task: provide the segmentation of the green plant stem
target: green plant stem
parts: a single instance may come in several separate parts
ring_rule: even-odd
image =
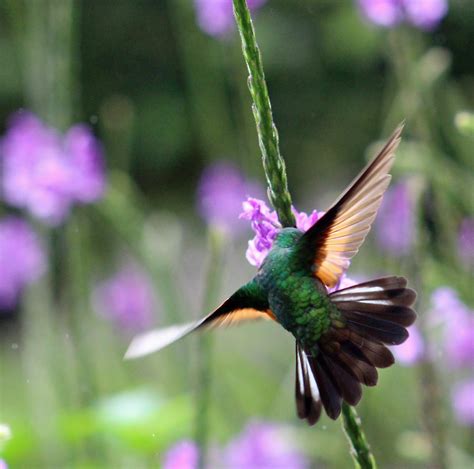
[[[257,43],[251,17],[245,0],[233,0],[234,13],[241,38],[243,54],[249,74],[248,83],[253,103],[252,107],[257,129],[259,144],[261,150],[263,164],[268,186],[268,194],[270,201],[277,212],[281,224],[286,227],[295,226],[295,219],[291,209],[291,196],[288,190],[285,162],[279,151],[279,142],[277,129],[273,121],[272,111],[260,53]]]
[[[273,120],[270,100],[266,84],[262,62],[250,14],[245,0],[233,0],[234,13],[241,38],[243,54],[249,74],[248,83],[253,103],[252,107],[257,127],[257,131],[268,187],[268,194],[271,202],[277,212],[280,222],[283,227],[295,226],[295,220],[291,208],[291,196],[288,190],[285,162],[279,151],[278,133]],[[344,429],[351,445],[355,466],[364,469],[375,468],[376,464],[362,429],[360,420],[355,410],[343,402],[342,415]]]
[[[25,2],[24,20],[26,27],[23,44],[24,66],[23,79],[26,99],[29,106],[50,124],[63,131],[70,125],[73,118],[74,108],[78,106],[76,102],[77,85],[74,80],[72,53],[75,36],[75,2],[71,0],[47,0],[43,2]]]
[[[355,463],[355,467],[363,469],[373,469],[377,468],[375,460],[363,431],[362,432],[361,422],[354,408],[343,402],[342,408],[343,426],[345,432],[351,446],[351,453]]]
[[[390,58],[400,91],[400,96],[405,97],[400,104],[405,115],[411,115],[413,134],[426,143],[432,156],[430,165],[437,168],[444,164],[435,145],[437,130],[433,130],[432,124],[428,111],[432,106],[432,89],[426,89],[413,75],[420,61],[420,55],[424,48],[420,45],[421,39],[413,32],[406,30],[402,31],[393,31],[390,37]],[[430,286],[426,281],[430,267],[430,258],[435,251],[442,257],[446,233],[452,230],[451,222],[447,224],[443,217],[437,219],[439,234],[430,233],[430,228],[426,218],[431,218],[433,213],[442,212],[439,207],[440,197],[433,198],[431,194],[435,186],[437,173],[426,168],[419,177],[421,190],[417,200],[418,212],[416,231],[417,238],[409,264],[410,276],[415,282],[414,288],[420,292],[429,292]],[[418,368],[421,391],[422,421],[428,435],[431,448],[430,467],[437,469],[445,469],[449,466],[447,447],[447,425],[442,397],[443,391],[435,361],[427,346],[427,351]],[[423,313],[418,316],[417,323],[424,342],[429,344],[429,338],[425,317]],[[422,295],[418,302],[418,310],[422,312],[430,308]],[[410,98],[415,96],[421,101],[414,109]],[[433,207],[430,214],[425,213],[428,206]],[[443,171],[443,179],[449,173]],[[445,258],[445,264],[449,264],[450,260]],[[407,80],[406,76],[412,76],[412,80]],[[423,202],[429,199],[429,205]],[[438,159],[435,165],[433,159]]]
[[[212,334],[202,334],[198,339],[197,389],[196,410],[195,440],[200,449],[198,467],[201,469],[207,466],[207,454],[209,431],[209,411],[212,395],[212,364],[213,338]],[[223,239],[222,233],[218,230],[211,227],[209,231],[209,240],[210,248],[209,265],[207,274],[206,291],[204,301],[204,310],[207,311],[211,309],[215,300],[216,294],[220,287],[222,275]]]

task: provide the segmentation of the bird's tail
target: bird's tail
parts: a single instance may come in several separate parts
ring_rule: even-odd
[[[394,276],[373,280],[333,292],[329,296],[342,315],[342,319],[334,320],[329,330],[323,335],[318,343],[318,352],[314,355],[297,345],[296,399],[298,415],[312,425],[319,417],[321,403],[330,418],[336,419],[341,411],[342,399],[351,405],[357,404],[361,397],[361,385],[374,386],[378,380],[377,368],[384,368],[394,364],[394,357],[386,345],[397,345],[403,343],[408,337],[407,327],[415,321],[416,315],[411,307],[417,295],[413,290],[406,288],[407,282],[404,278]]]

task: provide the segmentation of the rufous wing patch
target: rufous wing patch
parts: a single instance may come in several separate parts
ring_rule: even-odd
[[[351,259],[362,245],[380,206],[382,199],[391,179],[389,172],[393,164],[395,153],[401,139],[403,123],[395,131],[379,153],[354,180],[328,211],[300,239],[301,246],[306,250],[313,250],[314,254],[312,266],[313,273],[328,287],[334,287],[348,267]]]

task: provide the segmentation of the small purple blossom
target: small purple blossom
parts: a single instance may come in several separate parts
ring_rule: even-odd
[[[403,19],[403,11],[400,2],[395,0],[358,0],[359,8],[365,17],[374,24],[385,27],[391,27],[400,23]]]
[[[304,212],[299,212],[292,206],[292,211],[295,217],[296,223],[297,228],[305,232],[311,228],[316,222],[325,212],[318,212],[315,210],[309,215]]]
[[[3,170],[0,182],[2,197],[10,205],[27,210],[36,217],[52,225],[59,224],[65,219],[74,203],[89,203],[101,198],[105,185],[102,150],[99,144],[87,126],[81,125],[73,126],[64,137],[54,129],[47,126],[34,115],[28,112],[18,112],[10,120],[7,132],[0,143],[0,160]]]
[[[249,198],[242,203],[243,211],[239,217],[251,222],[252,229],[255,233],[255,237],[249,241],[246,257],[250,264],[255,266],[260,267],[272,246],[276,236],[281,228],[276,211],[271,211],[264,201],[254,198]],[[292,208],[296,221],[297,228],[303,231],[307,231],[323,214],[323,212],[314,211],[309,215],[303,212],[299,212],[294,208]]]
[[[132,264],[128,264],[110,278],[101,283],[96,289],[93,296],[93,301],[95,309],[104,317],[115,322],[122,330],[136,332],[144,329],[152,324],[153,312],[156,303],[152,287],[148,276],[136,266]]]
[[[404,0],[403,3],[406,17],[409,23],[420,29],[429,31],[437,27],[440,22],[448,12],[448,4],[447,0]]]
[[[232,29],[234,25],[234,21],[232,4],[232,0],[195,0],[195,6],[197,17],[197,21],[199,26],[203,31],[211,36],[222,37],[228,34]],[[267,0],[247,0],[247,3],[250,10],[254,11],[261,7]]]
[[[457,292],[448,287],[441,287],[434,291],[432,295],[432,307],[429,318],[433,325],[443,325],[443,337],[444,349],[448,361],[450,365],[457,368],[462,367],[474,367],[474,311],[470,310],[459,298]]]
[[[459,229],[458,236],[458,254],[462,262],[468,267],[474,266],[474,218],[465,218],[462,222]]]
[[[452,403],[456,419],[463,425],[470,426],[474,426],[474,379],[457,384],[454,388],[452,394]]]
[[[405,255],[409,253],[412,247],[414,238],[414,206],[411,200],[407,182],[400,182],[389,189],[386,193],[378,216],[375,223],[375,228],[376,240],[380,248],[394,256]]]
[[[6,460],[0,459],[0,469],[8,469],[8,466],[6,462],[4,461]]]
[[[379,26],[386,27],[393,27],[404,21],[405,21],[420,29],[428,31],[437,27],[437,26],[447,13],[448,9],[448,4],[447,0],[358,0],[359,9],[366,18],[371,22]]]
[[[225,162],[221,162],[210,166],[204,171],[199,182],[197,193],[199,211],[204,220],[209,224],[217,227],[230,233],[237,231],[241,231],[245,228],[245,224],[239,219],[239,214],[241,210],[241,201],[251,193],[259,193],[264,191],[255,183],[246,181],[240,171],[234,166]]]
[[[164,456],[162,464],[163,469],[196,469],[198,466],[199,450],[197,445],[192,440],[184,440],[177,443],[168,450]]]
[[[419,329],[414,325],[408,328],[409,334],[409,338],[402,344],[391,349],[397,361],[403,365],[407,366],[411,366],[419,362],[423,357],[425,350],[425,345]]]
[[[300,469],[309,468],[309,462],[305,456],[295,448],[288,430],[281,426],[269,423],[255,421],[249,423],[241,434],[236,437],[228,446],[224,454],[225,460],[224,468],[232,469]]]
[[[103,193],[105,184],[103,159],[101,146],[91,132],[89,127],[83,124],[79,124],[72,127],[66,134],[64,140],[64,147],[65,155],[69,155],[69,163],[72,167],[74,172],[78,177],[73,177],[71,184],[70,191],[74,200],[81,203],[90,203],[100,199]]]
[[[18,300],[19,296],[24,288],[38,279],[44,271],[46,266],[45,254],[38,238],[28,223],[21,219],[13,216],[0,220],[0,309],[9,309],[14,307]]]

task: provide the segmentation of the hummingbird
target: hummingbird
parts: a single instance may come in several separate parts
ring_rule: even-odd
[[[297,415],[311,426],[319,420],[323,407],[329,418],[336,420],[340,414],[343,401],[353,406],[361,400],[362,386],[375,386],[378,379],[377,369],[391,366],[395,360],[387,345],[402,344],[408,337],[407,327],[415,321],[416,315],[412,307],[416,297],[415,291],[407,287],[407,280],[399,276],[387,276],[341,289],[337,287],[352,258],[358,251],[371,227],[391,178],[389,172],[392,167],[403,127],[401,123],[376,156],[349,185],[339,198],[306,233],[294,227],[283,228],[279,231],[269,252],[253,279],[241,287],[216,309],[199,321],[146,332],[134,338],[124,358],[135,358],[161,349],[195,331],[262,319],[274,320],[294,336],[296,353],[295,394]]]

